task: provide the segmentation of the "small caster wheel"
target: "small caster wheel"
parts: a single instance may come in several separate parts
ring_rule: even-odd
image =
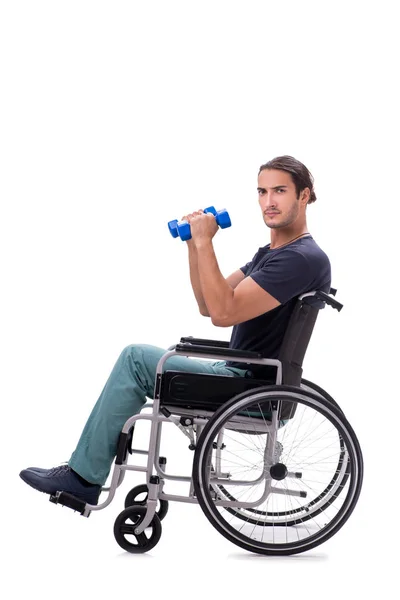
[[[162,528],[160,518],[155,514],[148,527],[142,533],[137,535],[134,532],[137,527],[143,520],[147,511],[146,507],[139,505],[134,505],[127,508],[118,515],[114,525],[114,535],[117,542],[123,549],[131,553],[143,553],[148,551],[154,547],[158,542],[161,536]]]
[[[127,495],[125,501],[125,508],[135,505],[146,506],[148,495],[148,488],[147,484],[135,486]],[[164,500],[158,500],[159,507],[157,508],[156,513],[161,521],[166,515],[168,511],[168,501]],[[137,499],[137,497],[145,493],[144,497]]]

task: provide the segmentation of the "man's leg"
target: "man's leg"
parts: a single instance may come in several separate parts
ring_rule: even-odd
[[[140,411],[146,401],[146,397],[153,399],[157,363],[168,350],[154,346],[141,344],[127,346],[122,352],[85,426],[77,446],[70,459],[69,466],[82,477],[89,482],[104,485],[117,451],[117,446],[121,430],[127,419]],[[234,376],[245,374],[245,370],[233,369],[225,369],[223,360],[213,364],[209,361],[193,359],[181,356],[175,356],[168,359],[164,365],[164,370],[175,370],[202,373],[216,373]]]
[[[21,472],[22,479],[34,488],[47,493],[58,491],[67,491],[82,498],[91,503],[96,504],[100,489],[106,480],[116,453],[120,433],[124,424],[128,418],[139,412],[146,401],[146,396],[153,399],[156,369],[158,362],[167,350],[151,345],[138,344],[126,347],[122,352],[114,367],[104,388],[84,428],[76,448],[71,457],[68,465],[49,470],[29,469]],[[246,370],[225,367],[225,361],[214,362],[178,356],[172,356],[164,363],[164,370],[176,370],[190,372],[220,374],[231,376],[245,376]]]

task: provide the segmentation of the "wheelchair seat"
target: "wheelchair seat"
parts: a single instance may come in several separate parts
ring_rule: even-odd
[[[215,412],[218,408],[232,397],[245,391],[265,385],[275,384],[275,380],[269,379],[264,380],[241,377],[235,377],[220,375],[191,373],[171,370],[165,372],[162,380],[160,406],[165,406],[177,408],[183,408],[187,410]]]

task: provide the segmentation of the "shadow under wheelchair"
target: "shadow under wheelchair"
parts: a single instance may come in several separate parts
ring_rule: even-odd
[[[271,555],[290,555],[310,550],[327,540],[341,528],[354,510],[361,490],[363,474],[363,458],[357,438],[340,407],[322,388],[302,378],[302,363],[319,310],[327,304],[340,310],[343,306],[327,294],[318,290],[300,296],[295,306],[277,359],[265,358],[260,353],[229,349],[227,342],[181,337],[181,342],[168,350],[158,363],[154,401],[144,406],[152,409],[148,415],[143,412],[128,419],[122,430],[110,486],[101,490],[109,495],[101,505],[93,506],[60,491],[50,498],[52,502],[64,504],[86,516],[109,505],[128,470],[146,472],[146,484],[134,487],[126,496],[124,509],[115,521],[114,534],[119,545],[129,553],[144,553],[158,544],[162,529],[161,522],[167,514],[169,501],[198,503],[211,524],[226,538],[239,547],[255,553]],[[163,370],[164,362],[176,354],[206,358],[231,360],[276,369],[276,380],[244,378]],[[172,423],[188,438],[190,450],[194,451],[191,477],[167,472],[167,458],[159,455],[162,430],[166,423]],[[151,424],[148,450],[132,448],[134,424],[140,420],[149,420]],[[186,481],[190,488],[187,497],[164,493],[165,480]],[[128,464],[129,454],[143,454],[147,459],[147,467]]]

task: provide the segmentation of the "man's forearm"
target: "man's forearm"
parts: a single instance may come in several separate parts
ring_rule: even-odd
[[[199,243],[197,246],[197,264],[202,296],[212,320],[215,325],[221,323],[229,312],[232,303],[234,292],[232,288],[227,282],[220,271],[211,240]]]
[[[192,240],[188,245],[189,257],[190,279],[194,294],[199,307],[200,313],[205,316],[210,316],[206,303],[204,300],[201,288],[198,269],[198,261],[197,250]]]

